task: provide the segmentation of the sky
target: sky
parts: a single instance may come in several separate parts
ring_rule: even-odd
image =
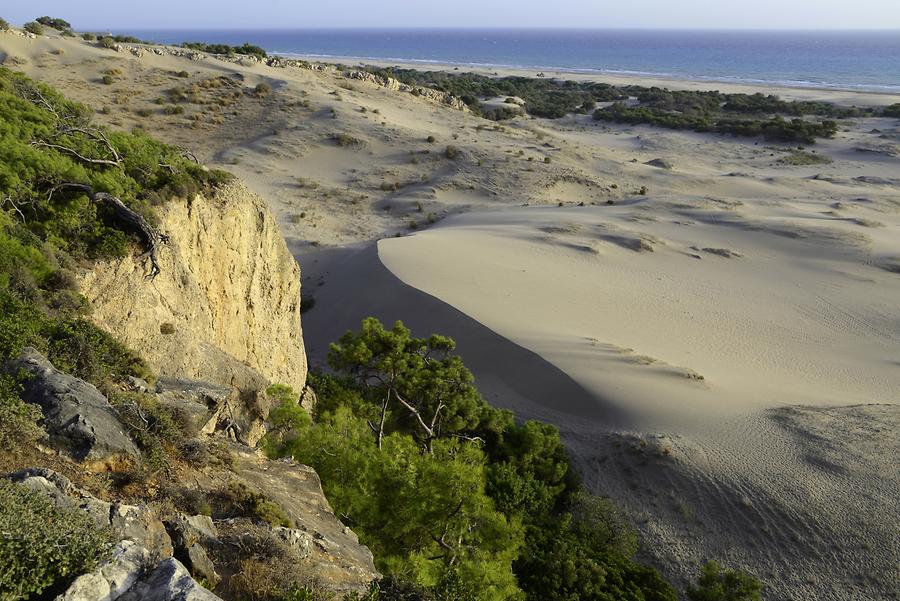
[[[130,2],[119,0],[29,0],[1,0],[0,16],[18,25],[44,14],[69,20],[76,29],[160,29],[337,28],[475,27],[678,28],[697,29],[900,29],[900,0],[331,0],[260,0],[239,2],[218,0],[149,0]]]

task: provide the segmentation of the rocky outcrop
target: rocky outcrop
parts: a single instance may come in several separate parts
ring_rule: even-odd
[[[386,88],[393,91],[397,91],[409,93],[449,106],[457,110],[466,112],[470,111],[469,106],[459,98],[445,92],[426,87],[418,86],[412,86],[401,82],[394,78],[377,75],[366,71],[356,70],[344,71],[346,77],[357,80],[372,83]]]
[[[121,597],[121,601],[222,601],[219,597],[201,586],[178,560],[171,558],[160,563],[156,568]]]
[[[29,347],[25,349],[20,357],[5,366],[5,370],[11,373],[25,372],[30,376],[25,383],[22,398],[28,402],[40,406],[43,413],[43,426],[53,447],[78,461],[99,461],[114,456],[125,456],[136,457],[140,454],[134,443],[125,431],[116,413],[104,395],[93,385],[59,371],[35,349]]]
[[[42,468],[29,468],[8,476],[11,481],[48,496],[60,507],[81,509],[89,514],[99,527],[109,529],[115,540],[132,542],[145,549],[151,558],[156,561],[172,556],[173,550],[172,542],[164,526],[154,511],[147,507],[108,502],[98,499],[92,495],[76,487],[65,477],[51,470]]]
[[[234,449],[234,470],[242,482],[259,491],[282,508],[294,524],[295,528],[276,528],[275,533],[301,556],[309,570],[323,586],[331,590],[346,591],[364,591],[370,582],[380,576],[375,568],[372,554],[367,547],[361,545],[355,533],[337,519],[324,494],[319,477],[313,469],[289,460],[271,461],[251,452]]]
[[[248,448],[233,444],[231,450],[235,459],[232,473],[212,475],[216,479],[227,477],[252,489],[283,509],[294,527],[288,528],[274,526],[251,517],[214,519],[203,515],[190,516],[176,513],[163,519],[150,507],[103,501],[75,486],[65,477],[51,470],[40,468],[22,470],[8,476],[11,481],[48,496],[57,506],[79,509],[89,514],[99,527],[107,529],[116,543],[112,556],[93,572],[79,577],[60,599],[64,601],[84,601],[148,599],[218,599],[195,582],[199,580],[212,587],[241,571],[244,560],[255,558],[257,551],[279,547],[280,575],[298,574],[325,590],[341,593],[365,591],[371,581],[379,577],[368,549],[360,544],[355,534],[335,517],[324,495],[317,475],[312,469],[289,461],[270,461]]]
[[[173,200],[157,209],[160,230],[169,238],[159,256],[161,274],[149,280],[144,262],[137,257],[97,264],[79,277],[80,289],[94,307],[91,319],[139,352],[159,374],[199,379],[243,389],[264,387],[265,382],[279,382],[303,390],[307,368],[300,324],[300,272],[263,200],[236,182],[222,187],[211,199],[200,195],[190,200]]]

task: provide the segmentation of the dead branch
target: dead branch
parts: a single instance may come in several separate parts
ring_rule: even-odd
[[[116,166],[120,165],[120,161],[105,159],[93,159],[82,155],[74,149],[61,145],[49,143],[37,140],[34,140],[29,143],[33,146],[51,148],[70,155],[73,156],[86,163],[98,165]]]
[[[60,129],[58,133],[60,135],[79,133],[89,138],[96,143],[101,144],[105,146],[110,155],[114,158],[117,164],[121,163],[121,156],[101,129],[92,127],[66,127]]]
[[[24,214],[18,206],[13,199],[11,195],[7,195],[6,197],[0,200],[0,207],[4,206],[8,203],[12,208],[19,216],[23,224],[26,220]]]
[[[158,261],[158,252],[161,245],[169,240],[162,234],[141,215],[130,208],[116,197],[104,192],[95,192],[91,186],[85,184],[71,183],[64,183],[61,187],[67,189],[85,192],[93,202],[106,205],[112,208],[117,218],[137,229],[144,239],[146,252],[141,255],[141,259],[149,258],[152,266],[147,278],[153,280],[161,271]]]

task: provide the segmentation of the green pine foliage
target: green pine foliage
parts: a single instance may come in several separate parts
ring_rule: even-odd
[[[34,20],[39,24],[61,31],[71,30],[72,27],[70,23],[64,19],[47,16],[43,16]]]
[[[675,593],[655,571],[633,562],[637,536],[621,512],[605,499],[586,494],[579,485],[556,427],[535,421],[516,424],[510,412],[490,407],[476,390],[473,376],[454,352],[455,342],[441,335],[417,339],[400,321],[388,330],[376,319],[368,318],[357,332],[349,332],[332,346],[329,361],[333,375],[312,374],[310,378],[318,397],[314,423],[297,416],[296,395],[288,394],[274,416],[276,444],[266,447],[272,455],[287,455],[316,469],[333,508],[373,551],[378,568],[389,577],[377,586],[379,597],[388,599],[531,600],[556,599],[674,601]]]
[[[50,598],[78,576],[95,568],[110,553],[110,542],[106,532],[98,529],[90,516],[79,509],[60,509],[46,496],[5,480],[0,480],[0,550],[0,598],[11,601],[36,598],[43,593],[46,598]]]

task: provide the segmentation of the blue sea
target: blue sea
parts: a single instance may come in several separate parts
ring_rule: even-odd
[[[540,71],[559,71],[642,75],[716,82],[749,83],[900,92],[900,31],[720,31],[646,30],[318,30],[227,30],[134,31],[122,32],[160,43],[175,44],[190,40],[238,45],[248,42],[261,46],[271,53],[328,59],[338,57],[415,63],[472,66],[517,67]]]

